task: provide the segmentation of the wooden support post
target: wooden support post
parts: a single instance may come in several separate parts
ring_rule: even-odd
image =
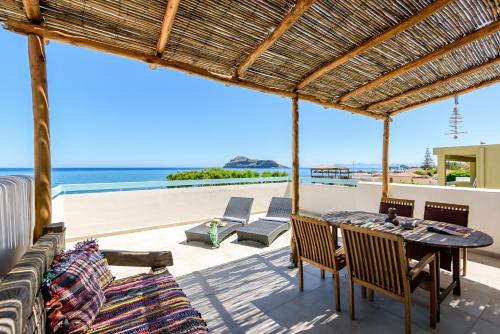
[[[48,97],[45,50],[43,38],[36,35],[28,35],[28,43],[30,70],[31,76],[34,125],[34,163],[35,185],[35,220],[34,239],[37,240],[43,233],[43,227],[51,222],[52,201],[51,190],[51,166],[50,143]]]
[[[384,121],[383,144],[382,168],[382,198],[388,198],[389,170],[388,158],[389,152],[389,144],[390,128],[390,124],[391,120],[388,116]]]
[[[292,99],[292,214],[299,214],[300,207],[299,209],[299,124],[298,95],[295,95]],[[297,253],[295,239],[292,232],[291,245],[291,267],[296,267],[298,262],[298,258]]]

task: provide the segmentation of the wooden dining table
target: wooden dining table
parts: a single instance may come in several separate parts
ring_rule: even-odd
[[[443,223],[415,218],[397,217],[400,225],[394,228],[390,228],[384,227],[385,220],[388,216],[384,214],[361,211],[336,211],[323,214],[322,218],[333,226],[339,228],[342,223],[358,224],[364,227],[400,235],[404,238],[405,242],[417,244],[431,247],[436,255],[437,267],[440,268],[439,257],[440,251],[450,251],[452,256],[452,283],[448,286],[442,289],[439,277],[437,274],[437,284],[440,288],[439,299],[439,304],[453,291],[453,295],[460,295],[461,286],[460,279],[460,248],[476,248],[485,247],[493,244],[493,238],[484,232],[469,228],[468,234],[464,236],[458,236],[431,231],[427,230],[430,226]],[[401,225],[406,222],[416,222],[416,227],[412,229],[404,229]],[[453,227],[462,228],[464,227],[451,224],[445,224]]]

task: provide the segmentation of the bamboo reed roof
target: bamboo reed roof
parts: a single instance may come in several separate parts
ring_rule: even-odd
[[[7,29],[20,33],[36,33],[46,38],[126,56],[160,66],[176,69],[222,82],[291,97],[298,93],[300,99],[379,118],[383,118],[428,103],[500,82],[500,0],[316,0],[168,0],[39,0],[41,20],[28,20],[22,0],[0,0],[0,19]],[[24,0],[25,3],[38,3],[38,0]],[[165,41],[164,51],[159,45]]]

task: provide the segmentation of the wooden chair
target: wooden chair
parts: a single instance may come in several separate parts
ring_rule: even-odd
[[[413,217],[415,201],[413,200],[402,199],[390,198],[382,198],[380,202],[379,213],[387,214],[389,208],[396,208],[398,216],[408,217],[412,218]]]
[[[372,295],[374,290],[404,303],[405,307],[405,333],[411,333],[411,294],[424,279],[429,278],[431,282],[430,301],[430,326],[435,329],[437,318],[437,299],[436,276],[435,257],[434,253],[428,253],[414,268],[409,268],[409,262],[404,253],[404,241],[402,236],[355,226],[343,223],[341,227],[344,247],[346,253],[349,287],[350,317],[354,320],[354,283],[360,284],[362,288],[369,289]],[[427,265],[430,269],[428,274],[423,270]]]
[[[427,201],[425,204],[424,219],[460,225],[460,226],[468,227],[468,221],[469,207],[466,205],[451,204],[432,202]],[[443,269],[447,271],[452,271],[452,261],[454,256],[459,257],[460,253],[458,249],[454,254],[455,250],[443,249],[439,249],[440,253],[440,269]],[[409,258],[419,260],[433,248],[427,247],[421,245],[409,244],[408,243],[406,251]],[[463,275],[466,276],[467,266],[467,249],[462,249],[463,265]]]
[[[334,279],[336,299],[336,310],[340,312],[340,276],[339,271],[345,267],[346,263],[343,248],[337,246],[337,229],[326,222],[307,217],[296,215],[291,215],[292,226],[294,235],[296,239],[299,273],[299,289],[303,292],[303,262],[307,262],[320,268],[322,279],[325,271],[331,272]]]
[[[463,205],[433,202],[427,201],[425,204],[424,219],[448,223],[468,227],[469,207],[468,205]],[[463,248],[462,251],[462,272],[464,277],[466,275],[467,267],[467,258],[468,256],[467,249]],[[441,261],[441,267],[445,266],[445,269],[449,270],[447,266],[451,267],[451,256],[447,256],[444,252]]]

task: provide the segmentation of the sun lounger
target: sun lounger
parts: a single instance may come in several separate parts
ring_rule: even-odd
[[[222,241],[237,230],[247,224],[250,216],[251,209],[253,202],[253,198],[235,197],[231,197],[229,201],[223,216],[219,218],[224,224],[224,226],[218,226],[217,232],[218,240]],[[189,230],[185,231],[186,237],[186,241],[198,241],[213,244],[208,233],[209,228],[205,222]]]
[[[290,229],[290,216],[292,208],[292,202],[290,198],[273,197],[272,199],[266,216],[237,230],[238,241],[251,240],[268,246],[280,235]]]

